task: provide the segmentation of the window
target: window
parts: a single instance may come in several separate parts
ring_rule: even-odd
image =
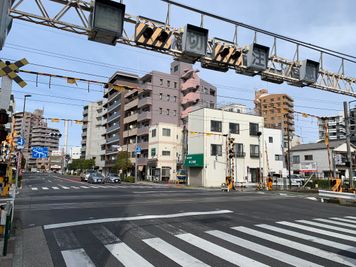
[[[151,148],[151,157],[157,156],[156,155],[156,148]]]
[[[214,108],[215,107],[215,103],[214,102],[210,102],[210,108]]]
[[[159,108],[159,111],[161,115],[162,113],[162,108]]]
[[[162,135],[165,136],[169,136],[167,137],[171,136],[171,129],[167,128],[163,128],[162,131]]]
[[[258,158],[259,156],[259,146],[257,145],[250,145],[250,157],[253,158]]]
[[[207,94],[209,93],[208,88],[204,87],[204,93]]]
[[[153,137],[157,136],[156,135],[156,129],[153,129],[151,135]]]
[[[269,143],[273,143],[273,137],[270,136],[269,139]]]
[[[211,131],[218,132],[222,132],[222,122],[220,121],[211,120]]]
[[[283,155],[275,154],[275,160],[278,161],[283,161]]]
[[[173,113],[174,116],[176,116],[176,110],[174,110]]]
[[[239,134],[239,124],[235,123],[229,123],[229,132],[232,134]]]
[[[168,109],[167,108],[166,115],[169,115],[170,111],[170,109]]]
[[[160,79],[160,84],[162,87],[163,83],[163,79]]]
[[[167,101],[170,101],[170,95],[167,95]]]
[[[215,144],[211,144],[211,156],[222,156],[222,145]]]
[[[167,80],[167,87],[170,87],[170,82],[171,81]]]
[[[250,128],[250,135],[253,136],[258,136],[259,129],[259,125],[256,123],[251,123],[249,124]]]
[[[170,156],[170,151],[162,151],[162,156]]]
[[[241,143],[238,143],[234,144],[235,148],[234,146],[235,150],[235,157],[243,157],[245,156],[243,144]]]
[[[305,155],[304,158],[304,160],[313,160],[313,155]]]
[[[210,94],[211,96],[215,96],[215,90],[211,89],[210,90]]]
[[[300,162],[300,156],[299,155],[296,155],[292,156],[292,163],[297,164],[301,163]]]
[[[174,96],[174,102],[177,102],[177,96]]]
[[[174,72],[177,72],[179,68],[179,66],[177,65],[175,66],[174,67]]]
[[[160,100],[162,100],[163,94],[161,93],[159,94]]]
[[[177,88],[177,82],[174,82],[174,88]]]

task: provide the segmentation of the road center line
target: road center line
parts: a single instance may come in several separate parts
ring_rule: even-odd
[[[132,221],[141,220],[154,219],[175,218],[192,216],[213,215],[230,213],[234,212],[230,210],[217,210],[215,211],[193,212],[187,212],[171,214],[155,215],[149,215],[137,216],[127,217],[109,218],[86,220],[71,222],[45,225],[43,226],[45,230],[49,229],[53,229],[67,227],[75,226],[92,224],[101,223],[115,222],[126,221]]]

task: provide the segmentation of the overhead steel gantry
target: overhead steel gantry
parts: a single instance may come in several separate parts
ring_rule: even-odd
[[[347,76],[345,70],[345,63],[351,64],[355,69],[356,57],[333,51],[329,49],[317,46],[276,34],[206,12],[169,0],[161,0],[168,4],[166,21],[162,22],[139,16],[133,16],[125,13],[122,35],[117,39],[118,43],[124,44],[170,55],[177,59],[193,63],[200,60],[202,67],[220,71],[234,70],[240,74],[251,76],[260,75],[262,80],[279,84],[285,82],[293,86],[301,87],[305,86],[349,96],[356,97],[356,78]],[[91,31],[90,20],[90,15],[93,11],[94,1],[74,0],[14,0],[9,14],[14,18],[82,35],[90,35]],[[184,33],[185,29],[170,26],[170,10],[173,5],[201,15],[201,30],[204,23],[204,16],[229,23],[235,27],[235,34],[231,41],[224,40],[216,38],[207,40],[206,54],[198,57],[187,56],[184,52]],[[237,27],[254,32],[255,36],[252,44],[257,44],[256,38],[257,34],[271,37],[272,48],[267,50],[266,66],[262,69],[254,69],[249,66],[248,59],[252,48],[255,53],[255,47],[249,46],[240,46],[237,42]],[[320,57],[316,70],[315,81],[300,79],[300,73],[305,66],[299,56],[299,48],[306,48],[318,53]],[[277,55],[277,40],[285,41],[296,47],[293,59],[288,59]],[[328,71],[324,65],[324,57],[332,57],[340,62],[340,66],[337,72]]]

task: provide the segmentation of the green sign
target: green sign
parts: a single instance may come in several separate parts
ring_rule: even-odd
[[[184,164],[184,166],[189,167],[204,167],[204,155],[202,154],[188,154],[186,157]]]

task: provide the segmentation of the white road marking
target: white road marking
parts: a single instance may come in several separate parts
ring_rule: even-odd
[[[354,224],[356,223],[356,221],[354,220],[341,218],[335,217],[331,217],[330,219],[336,220],[340,221],[347,222]]]
[[[58,187],[52,187],[52,189],[56,190],[60,190],[59,189]]]
[[[90,186],[90,188],[100,188],[97,186]]]
[[[90,227],[92,233],[105,245],[109,244],[116,243],[120,242],[120,239],[116,236],[109,230],[104,226],[100,225],[96,225]]]
[[[345,216],[345,218],[354,219],[356,220],[356,217],[352,216]]]
[[[71,186],[71,188],[76,189],[81,189],[79,187],[75,186]]]
[[[323,219],[317,218],[318,219],[313,219],[321,222],[322,222],[334,224],[347,227],[352,228],[356,228],[356,224],[352,224],[344,222],[336,221],[327,219]]]
[[[152,267],[154,266],[138,254],[123,242],[119,242],[121,243],[110,244],[106,245],[105,246],[115,258],[119,260],[125,267],[136,267],[140,266],[145,267]]]
[[[306,199],[313,200],[313,201],[317,201],[317,198],[315,197],[306,197]]]
[[[187,212],[171,214],[153,215],[134,216],[130,217],[109,218],[89,220],[86,220],[71,222],[54,224],[44,225],[44,229],[50,229],[66,227],[82,225],[101,223],[113,222],[124,221],[134,221],[139,220],[156,219],[173,218],[184,217],[195,216],[212,215],[216,215],[229,213],[233,213],[233,211],[229,210],[217,210],[213,211],[193,212]]]
[[[84,249],[80,248],[81,249],[67,250],[61,251],[62,254],[67,267],[95,267],[95,265],[91,260],[87,254],[85,253]]]
[[[288,247],[307,253],[332,261],[343,264],[349,266],[356,266],[356,259],[354,259],[336,254],[331,252],[320,249],[300,243],[283,238],[282,238],[256,230],[240,226],[242,227],[232,227],[232,229],[260,238]]]
[[[322,234],[328,236],[346,240],[356,242],[356,237],[353,237],[349,235],[341,234],[325,230],[319,229],[320,228],[311,227],[303,225],[290,222],[281,221],[276,223],[280,224],[296,228],[304,230],[315,233]]]
[[[47,187],[42,187],[42,190],[49,190],[49,188]]]
[[[295,222],[307,224],[323,228],[328,228],[326,229],[333,230],[343,232],[356,235],[356,230],[345,229],[345,228],[334,226],[328,224],[324,224],[311,221],[303,220],[298,220]]]
[[[36,187],[33,187],[30,189],[35,191],[39,189]]]
[[[189,267],[210,266],[188,254],[181,250],[175,247],[163,240],[159,238],[151,238],[149,239],[144,239],[143,241],[151,247],[158,251],[178,264],[185,267]]]
[[[64,190],[71,189],[69,187],[65,186],[61,186],[61,188],[66,189]]]
[[[138,194],[145,194],[160,193],[186,193],[186,191],[182,191],[178,190],[175,191],[171,190],[172,191],[167,190],[163,191],[162,190],[158,191],[158,190],[156,191],[133,191],[133,193]]]
[[[207,231],[207,233],[214,236],[244,248],[248,249],[266,256],[275,258],[279,261],[295,266],[308,266],[321,267],[321,265],[316,264],[280,251],[252,242],[224,232],[216,230],[211,231]]]
[[[88,189],[90,187],[84,186],[80,186],[81,188]]]
[[[269,266],[239,254],[217,245],[211,242],[205,240],[199,237],[189,233],[181,234],[175,236],[188,243],[193,245],[216,256],[236,265],[249,267],[252,266],[256,267],[259,266]]]
[[[303,234],[298,232],[285,229],[278,227],[273,226],[264,224],[256,225],[256,226],[259,227],[269,230],[288,235],[320,244],[338,249],[356,253],[356,247],[325,239],[309,235],[310,234]]]

